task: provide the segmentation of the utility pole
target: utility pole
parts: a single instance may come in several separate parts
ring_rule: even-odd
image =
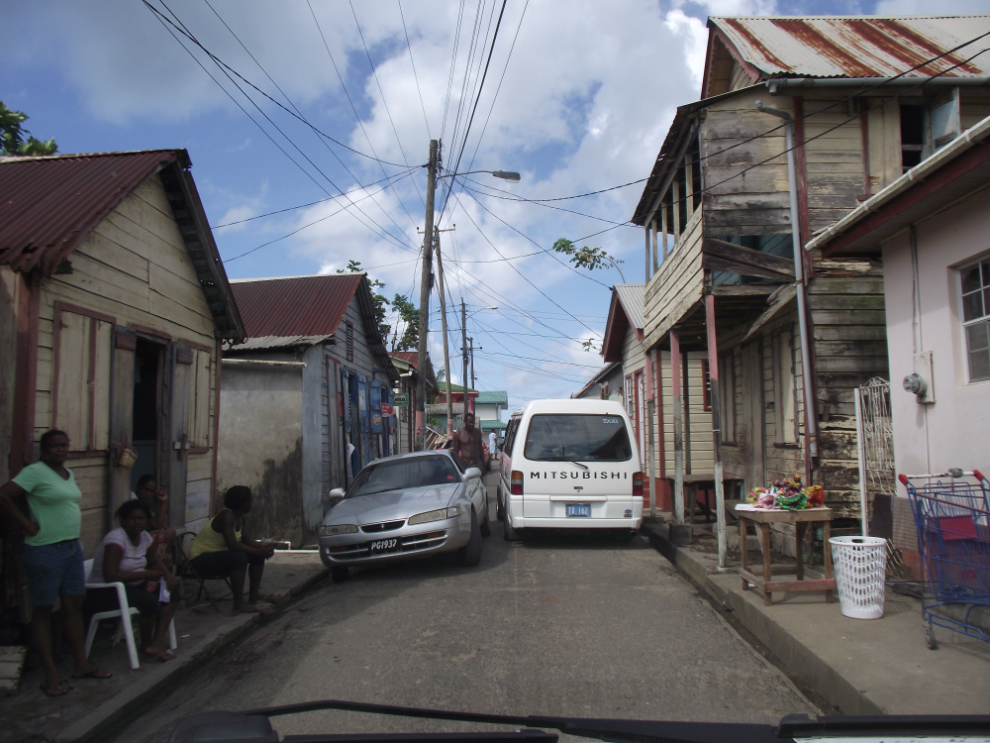
[[[468,353],[466,330],[466,314],[464,301],[462,296],[461,306],[462,304],[462,364],[463,368],[462,377],[462,382],[464,389],[464,393],[462,397],[463,403],[463,414],[466,414],[468,410],[467,405]]]
[[[438,140],[430,140],[427,193],[426,198],[426,218],[424,232],[424,244],[422,256],[422,269],[419,317],[418,361],[416,427],[416,450],[425,450],[426,381],[430,295],[432,275],[432,259],[434,208],[434,199],[437,169]]]
[[[473,338],[469,337],[468,339],[470,354],[470,366],[471,382],[470,389],[473,390],[475,385],[474,363],[473,352]],[[471,413],[474,414],[474,405],[472,400],[471,403]],[[465,393],[467,400],[467,390]]]
[[[453,410],[450,365],[447,330],[447,326],[445,302],[445,286],[443,276],[442,261],[440,245],[440,232],[445,231],[437,229],[435,235],[435,245],[438,274],[442,324],[443,344],[446,391],[447,423],[447,431],[449,436],[453,437]]]

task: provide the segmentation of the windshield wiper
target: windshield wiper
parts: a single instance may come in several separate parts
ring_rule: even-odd
[[[815,719],[803,714],[786,716],[777,727],[765,724],[688,722],[503,715],[436,710],[335,700],[319,700],[309,702],[250,710],[238,713],[220,712],[199,713],[180,720],[169,739],[173,741],[197,740],[203,742],[230,740],[231,724],[247,733],[236,740],[246,743],[270,743],[279,740],[269,725],[256,725],[274,716],[331,709],[424,719],[508,725],[525,728],[512,736],[502,733],[415,734],[403,735],[392,734],[351,736],[338,734],[287,736],[282,743],[357,740],[363,741],[447,739],[461,741],[506,740],[510,737],[547,742],[551,736],[542,737],[540,728],[549,728],[571,735],[619,743],[781,743],[811,739],[872,738],[878,741],[891,735],[955,737],[968,736],[986,736],[990,731],[990,715],[925,716],[820,717]]]
[[[558,457],[546,457],[541,459],[540,461],[567,462],[573,464],[582,468],[586,470],[589,469],[586,465],[576,460],[563,456]]]
[[[426,719],[509,725],[530,729],[522,732],[539,732],[531,729],[551,728],[570,735],[620,743],[753,743],[781,743],[774,727],[769,725],[724,723],[699,723],[537,716],[518,716],[436,710],[335,700],[322,700],[251,710],[237,714],[248,716],[262,716],[267,717],[330,709]],[[340,741],[340,734],[325,737],[309,735],[305,738],[306,743],[320,743],[324,741]],[[294,735],[283,739],[288,743],[294,740]],[[478,739],[483,739],[485,734],[477,733]],[[210,738],[196,738],[205,742]],[[365,736],[370,741],[376,736]],[[391,734],[389,738],[402,737]]]

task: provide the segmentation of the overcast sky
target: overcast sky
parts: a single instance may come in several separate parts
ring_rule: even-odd
[[[602,338],[613,284],[624,281],[618,270],[577,272],[545,252],[562,236],[618,256],[626,282],[643,282],[643,232],[620,224],[631,218],[642,184],[553,204],[570,212],[515,200],[565,197],[636,181],[648,175],[677,106],[699,98],[709,15],[930,14],[933,4],[916,0],[775,2],[771,0],[666,1],[644,0],[508,0],[494,41],[501,1],[345,0],[148,0],[228,67],[221,67],[138,0],[6,0],[0,29],[1,101],[30,115],[27,127],[36,137],[56,139],[61,153],[185,147],[230,278],[330,273],[356,259],[392,295],[420,296],[418,256],[423,218],[429,139],[441,139],[444,167],[454,169],[488,56],[493,51],[458,170],[516,170],[523,176],[516,185],[477,174],[449,197],[439,188],[437,201],[441,234],[450,301],[467,304],[478,389],[508,391],[511,408],[532,398],[570,396],[603,366],[599,355],[582,350],[582,340]],[[435,367],[443,366],[438,298],[433,294],[430,341]],[[938,13],[986,13],[986,0],[941,0]],[[460,384],[460,318],[450,317],[453,380]],[[228,227],[218,226],[279,210],[283,212]]]

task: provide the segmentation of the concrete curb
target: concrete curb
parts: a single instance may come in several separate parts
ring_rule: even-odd
[[[60,743],[84,743],[111,739],[157,703],[175,685],[192,676],[208,660],[239,640],[274,615],[248,614],[235,617],[191,647],[176,660],[159,666],[124,690],[97,707],[94,711],[61,731],[54,739]],[[296,596],[326,579],[330,572],[324,569],[290,590],[277,606],[276,616],[291,603]]]
[[[796,676],[827,701],[847,715],[881,715],[887,713],[881,706],[801,641],[792,635],[769,615],[750,602],[742,592],[738,575],[731,573],[711,573],[709,567],[690,551],[676,546],[663,532],[664,526],[646,523],[644,530],[654,547],[683,573],[710,599],[730,611],[748,631],[762,643]]]

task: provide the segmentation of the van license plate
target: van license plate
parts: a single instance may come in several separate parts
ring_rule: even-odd
[[[566,504],[566,517],[591,517],[591,504],[570,504]]]
[[[392,538],[373,541],[370,544],[370,553],[374,554],[398,551],[400,546],[398,539]]]

